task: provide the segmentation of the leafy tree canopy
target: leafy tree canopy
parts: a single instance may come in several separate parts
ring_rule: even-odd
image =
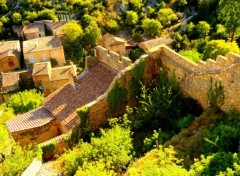
[[[217,55],[221,55],[225,56],[227,53],[231,51],[232,52],[238,53],[240,52],[238,46],[235,42],[231,43],[230,42],[226,42],[223,40],[213,40],[208,42],[204,48],[203,56],[203,60],[210,58],[215,60],[217,56]]]
[[[160,34],[162,27],[161,23],[157,20],[153,19],[146,19],[142,21],[142,27],[144,31],[147,36],[156,36]]]
[[[236,29],[239,27],[240,27],[240,10],[239,12],[240,6],[240,1],[238,0],[221,0],[219,1],[218,12],[218,18],[223,21],[225,26],[228,30],[228,31],[232,33],[231,36],[231,41],[233,41],[235,36]]]

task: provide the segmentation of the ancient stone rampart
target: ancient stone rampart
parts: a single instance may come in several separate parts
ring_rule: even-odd
[[[199,101],[199,102],[205,109],[209,104],[207,95],[210,87],[210,80],[212,79],[213,83],[220,82],[224,88],[224,93],[225,99],[224,103],[220,108],[224,110],[235,109],[240,111],[240,56],[234,53],[227,53],[226,57],[222,56],[218,56],[216,60],[209,59],[206,61],[202,61],[197,64],[191,62],[187,60],[169,48],[164,46],[159,50],[150,54],[152,58],[156,59],[160,58],[160,59],[165,70],[170,74],[175,73],[183,92],[187,95]]]
[[[105,64],[118,71],[120,71],[129,66],[130,64],[131,66],[131,60],[125,57],[119,55],[119,54],[112,51],[110,51],[105,48],[101,46],[97,46],[96,48],[95,46],[95,56],[93,57],[89,56],[85,58],[86,60],[86,68],[88,69],[90,68],[98,62],[101,62]]]
[[[109,115],[109,108],[108,95],[113,90],[116,83],[117,82],[122,89],[126,90],[127,94],[127,98],[122,105],[123,108],[131,103],[132,92],[130,85],[135,77],[134,69],[138,67],[143,63],[143,72],[141,79],[143,82],[148,83],[155,79],[158,74],[158,67],[159,62],[170,77],[175,74],[178,82],[179,82],[182,92],[186,95],[195,99],[206,109],[209,105],[208,96],[207,96],[210,86],[210,80],[212,79],[213,84],[216,82],[220,82],[224,88],[225,101],[221,106],[221,109],[225,111],[227,110],[234,109],[240,111],[240,56],[233,53],[228,53],[226,57],[222,56],[217,57],[216,61],[210,59],[206,61],[203,61],[197,64],[190,61],[169,48],[165,46],[162,46],[148,54],[143,56],[130,66],[120,71],[110,86],[107,92],[94,101],[88,104],[89,109],[88,114],[89,120],[89,124],[92,129],[96,129],[101,125],[107,122]],[[104,60],[104,57],[108,54],[107,50],[101,49],[98,50],[99,58]]]

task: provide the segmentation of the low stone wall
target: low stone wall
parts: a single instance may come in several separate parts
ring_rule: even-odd
[[[38,144],[53,138],[59,135],[60,135],[58,127],[58,123],[56,120],[52,120],[51,122],[42,126],[34,128],[21,131],[14,132],[13,131],[12,136],[16,142],[17,140],[21,146],[24,146],[30,143],[36,143]]]

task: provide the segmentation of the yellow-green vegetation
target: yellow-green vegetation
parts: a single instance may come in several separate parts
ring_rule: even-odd
[[[166,148],[161,147],[163,146],[158,146],[158,149],[154,149],[146,154],[146,155],[133,163],[128,169],[125,175],[128,176],[141,176],[145,175],[150,176],[158,175],[171,176],[179,176],[179,175],[183,176],[187,176],[189,175],[187,170],[183,168],[181,164],[181,160],[177,159],[176,157],[176,153],[172,147]]]
[[[58,160],[59,164],[61,165],[63,170],[67,175],[71,175],[75,174],[78,169],[80,173],[84,172],[87,173],[92,173],[92,167],[96,167],[97,170],[101,170],[101,172],[111,173],[113,169],[116,172],[120,172],[125,169],[129,163],[132,159],[132,144],[130,135],[131,133],[129,128],[125,128],[118,126],[120,125],[116,125],[111,128],[105,130],[101,129],[101,136],[99,137],[92,136],[90,141],[90,143],[79,141],[78,145],[61,156]],[[108,171],[101,169],[103,164]],[[102,163],[99,165],[96,163]]]
[[[200,61],[201,59],[202,61],[202,54],[201,54],[195,49],[191,50],[183,50],[179,51],[179,55],[180,54],[190,60],[196,63]]]

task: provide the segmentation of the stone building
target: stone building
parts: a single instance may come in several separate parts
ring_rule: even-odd
[[[115,37],[109,34],[105,34],[102,38],[98,43],[98,45],[99,45],[105,48],[110,51],[114,52],[118,54],[123,55],[127,53],[126,48],[126,43],[127,43],[124,39],[117,37]]]
[[[20,42],[17,40],[13,41],[1,41],[0,44],[0,72],[6,72],[21,68],[20,67],[20,57],[21,53]]]
[[[50,62],[42,62],[40,63],[35,63],[33,67],[32,73],[32,77],[34,82],[35,87],[41,90],[46,96],[53,92],[67,83],[71,83],[74,84],[77,74],[75,65],[71,65],[60,67],[52,68]]]
[[[43,37],[25,41],[23,43],[23,53],[25,62],[27,66],[27,68],[31,70],[34,63],[49,61],[53,61],[57,63],[55,64],[58,66],[63,66],[65,63],[65,58],[62,44],[61,43],[61,42],[57,36],[50,36],[46,37]]]
[[[43,21],[34,21],[34,22],[27,25],[23,25],[22,34],[23,32],[23,37],[27,40],[33,39],[41,37],[45,37],[45,29]]]

